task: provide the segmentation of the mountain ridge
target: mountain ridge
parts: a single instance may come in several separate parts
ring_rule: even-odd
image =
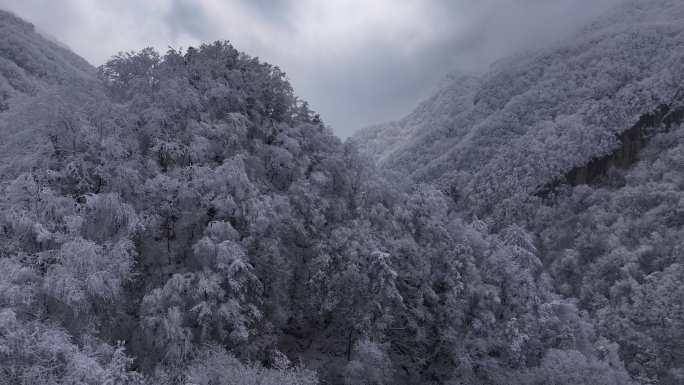
[[[682,5],[676,2],[650,1],[651,9],[640,2],[631,2],[607,14],[561,45],[532,55],[503,60],[495,64],[482,81],[482,85],[469,105],[458,101],[451,115],[456,116],[433,126],[442,133],[423,134],[433,140],[411,142],[416,136],[405,138],[402,144],[393,146],[406,150],[381,152],[381,166],[395,171],[408,172],[416,181],[435,181],[441,184],[459,183],[464,177],[453,173],[466,173],[473,182],[463,193],[468,196],[487,184],[503,190],[483,199],[496,199],[521,192],[518,188],[511,190],[496,181],[496,173],[504,173],[520,182],[517,187],[532,190],[539,179],[547,179],[601,154],[614,146],[609,133],[628,129],[643,114],[652,112],[660,103],[667,103],[678,90],[675,70],[682,29]],[[585,148],[584,154],[565,153],[561,147],[544,155],[553,157],[546,164],[557,164],[552,170],[534,169],[538,163],[528,163],[518,156],[530,148],[546,152],[544,141],[533,136],[540,130],[548,130],[543,136],[568,135],[568,126],[574,123],[594,128],[582,128],[576,133],[596,137],[592,139],[566,139],[584,141],[575,145],[569,143],[567,148]],[[467,131],[466,135],[453,138],[449,132]],[[512,153],[498,157],[498,147]],[[591,117],[603,110],[603,119]],[[538,105],[536,110],[524,111],[532,105]],[[377,153],[382,146],[376,144],[373,150]],[[474,170],[471,165],[477,165],[485,170]],[[356,136],[361,139],[366,135],[362,132]],[[539,122],[548,122],[545,129]],[[613,119],[608,121],[606,111]],[[534,167],[526,171],[520,169]]]
[[[384,131],[381,126],[362,140],[340,141],[295,93],[283,72],[221,41],[161,54],[150,48],[116,55],[96,70],[40,35],[27,23],[0,13],[0,68],[10,98],[0,117],[0,336],[0,384],[234,385],[397,384],[548,385],[672,385],[684,382],[684,258],[684,129],[658,108],[664,103],[673,107],[684,70],[679,60],[684,31],[678,1],[653,0],[650,10],[636,2],[607,16],[582,38],[553,50],[500,61],[484,76],[453,75],[409,117]],[[613,169],[591,183],[563,183],[545,198],[534,196],[535,189],[592,159],[644,139],[620,136],[640,121],[652,132],[627,169]],[[364,150],[383,147],[388,134],[388,154],[375,167]],[[631,23],[648,11],[654,20],[635,27]],[[23,92],[11,84],[30,84]],[[663,24],[658,13],[675,21]]]

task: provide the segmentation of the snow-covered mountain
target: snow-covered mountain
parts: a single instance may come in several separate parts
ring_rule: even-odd
[[[399,121],[362,130],[355,138],[359,145],[396,179],[408,175],[415,182],[435,183],[451,197],[461,215],[481,219],[493,232],[505,231],[513,223],[531,232],[545,274],[555,291],[574,302],[592,321],[600,334],[619,346],[616,351],[636,384],[684,384],[684,344],[682,303],[684,274],[682,203],[684,199],[684,150],[684,2],[674,0],[626,1],[554,48],[500,60],[486,73],[474,79],[454,78],[406,118]],[[556,378],[555,383],[576,383]]]
[[[6,110],[9,98],[22,94],[34,95],[47,87],[76,81],[80,79],[95,79],[96,69],[89,64],[83,59],[58,43],[43,37],[33,25],[6,11],[0,11],[0,26],[1,30],[0,41],[0,90]]]
[[[45,161],[45,156],[36,156],[36,154],[46,154],[50,133],[54,134],[53,126],[62,125],[56,130],[66,130],[70,120],[83,120],[87,114],[86,110],[93,107],[104,100],[103,88],[97,79],[97,70],[77,55],[36,32],[35,27],[10,13],[0,10],[0,175],[10,174],[16,176],[19,172],[38,166],[38,162]]]
[[[427,181],[454,186],[460,193],[484,204],[495,202],[519,193],[532,194],[547,183],[579,166],[610,153],[621,146],[619,135],[634,126],[643,116],[656,112],[660,105],[676,107],[680,102],[684,64],[684,2],[669,0],[630,1],[607,13],[573,37],[552,49],[522,54],[496,62],[488,72],[476,79],[455,77],[406,118],[399,121],[362,130],[356,137],[361,146],[375,156],[381,166],[410,175],[416,181]]]
[[[419,142],[440,142],[439,137],[445,135],[448,129],[455,124],[454,119],[460,112],[469,108],[480,85],[480,79],[474,76],[455,74],[451,74],[444,79],[433,94],[419,105],[412,113],[399,121],[373,126],[360,131],[354,138],[362,148],[368,154],[381,164],[385,164],[400,153],[411,151],[406,147]]]
[[[485,76],[451,74],[415,112],[395,123],[369,128],[347,143],[341,142],[295,94],[283,72],[220,41],[161,54],[152,49],[119,54],[97,69],[7,12],[0,15],[0,385],[107,384],[128,385],[343,384],[596,385],[684,384],[684,130],[681,126],[684,70],[684,5],[675,0],[629,1],[555,48],[498,61]]]

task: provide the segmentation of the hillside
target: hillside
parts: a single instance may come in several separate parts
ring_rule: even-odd
[[[438,137],[447,135],[452,126],[457,125],[455,120],[459,113],[470,106],[477,90],[480,85],[480,81],[477,77],[457,74],[453,74],[446,77],[431,96],[420,104],[411,114],[398,121],[366,128],[355,135],[354,139],[361,147],[363,151],[373,158],[377,162],[384,164],[399,154],[411,151],[408,147],[415,143],[431,142],[437,147]],[[454,135],[464,135],[466,132],[461,132]],[[435,149],[435,151],[444,151],[447,149]]]
[[[654,113],[661,104],[671,106],[679,103],[682,71],[681,64],[684,21],[684,5],[676,1],[652,0],[629,2],[605,15],[574,37],[549,50],[524,54],[497,62],[490,71],[480,77],[477,90],[454,81],[450,87],[462,89],[462,94],[445,101],[440,99],[441,91],[421,105],[411,116],[399,122],[366,130],[357,135],[362,144],[379,133],[393,140],[386,143],[372,142],[369,152],[377,153],[382,167],[409,174],[413,180],[435,182],[444,185],[455,184],[460,196],[475,200],[478,208],[518,194],[531,194],[556,177],[620,147],[616,136],[630,128],[644,115]]]
[[[62,125],[62,129],[67,129],[68,121],[86,119],[86,109],[91,108],[103,100],[102,88],[97,80],[97,71],[83,59],[53,42],[47,40],[37,33],[34,26],[9,13],[0,10],[0,176],[9,173],[16,176],[20,170],[28,170],[44,159],[34,155],[47,152],[49,125]]]
[[[295,93],[282,69],[251,57],[224,40],[160,54],[152,49],[117,54],[97,70],[10,14],[0,12],[0,53],[6,97],[0,125],[0,384],[27,385],[70,384],[273,385],[354,384],[584,385],[677,384],[683,380],[682,239],[681,129],[677,115],[679,23],[679,3],[653,0],[648,8],[633,4],[610,13],[559,49],[500,61],[485,77],[452,75],[415,112],[399,122],[362,133],[362,140],[341,142]],[[626,137],[639,154],[600,158],[623,148]],[[396,181],[389,170],[411,173],[414,181]],[[363,148],[382,152],[377,158],[364,155]],[[586,162],[598,156],[602,166],[588,167]],[[623,159],[626,166],[615,171],[609,166]],[[606,177],[588,178],[596,168]]]
[[[513,223],[528,231],[555,291],[587,313],[600,334],[617,343],[619,355],[636,383],[679,384],[684,380],[680,363],[683,357],[681,286],[683,275],[681,204],[684,194],[681,176],[684,97],[681,61],[684,50],[684,5],[678,1],[629,1],[606,14],[554,49],[517,56],[497,62],[490,71],[478,78],[476,90],[455,80],[448,87],[462,89],[443,98],[445,86],[402,121],[365,129],[355,136],[362,150],[373,154],[380,168],[391,171],[388,175],[408,175],[416,182],[436,183],[451,199],[462,216],[479,218],[498,234]]]

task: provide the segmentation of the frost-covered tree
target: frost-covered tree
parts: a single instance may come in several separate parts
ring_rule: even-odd
[[[649,9],[680,9],[673,1],[649,0],[650,8],[629,3],[626,9],[648,18],[636,27],[616,26],[608,16],[562,48],[500,62],[483,78],[455,77],[408,119],[380,132],[393,137],[341,142],[293,91],[283,71],[220,42],[160,54],[151,49],[117,55],[97,70],[39,37],[28,24],[0,11],[0,236],[0,382],[24,384],[314,384],[318,382],[358,384],[584,384],[677,383],[682,377],[682,225],[682,133],[676,124],[656,128],[633,170],[610,171],[603,184],[559,186],[544,199],[537,189],[590,159],[613,153],[623,126],[663,101],[673,101],[679,77],[679,12],[656,18]],[[379,151],[384,138],[390,143],[377,168],[363,150],[371,147]]]

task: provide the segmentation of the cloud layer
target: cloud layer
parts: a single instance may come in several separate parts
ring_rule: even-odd
[[[218,39],[232,41],[238,49],[278,65],[288,73],[298,95],[308,100],[341,137],[345,137],[364,125],[398,118],[407,113],[445,74],[457,70],[483,72],[492,61],[522,50],[543,47],[565,37],[619,0],[324,0],[122,0],[112,1],[90,0],[0,0],[0,7],[15,12],[66,44],[95,65],[103,64],[113,53],[154,46],[163,51],[167,46],[184,47]]]

